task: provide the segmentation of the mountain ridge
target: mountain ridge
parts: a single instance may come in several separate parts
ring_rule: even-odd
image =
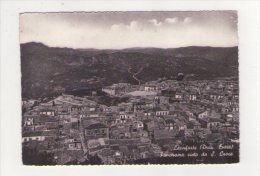
[[[142,71],[137,76],[143,83],[165,77],[170,80],[180,72],[187,74],[195,74],[194,79],[214,79],[218,77],[238,76],[238,47],[203,47],[195,46],[176,48],[165,49],[157,48],[130,48],[117,50],[83,49],[62,48],[56,47],[49,47],[41,43],[34,42],[26,43],[20,45],[21,55],[22,85],[22,96],[26,98],[36,98],[54,95],[79,87],[100,87],[120,82],[127,82],[133,84],[138,84],[128,71],[130,67],[132,72],[136,72],[141,69]]]

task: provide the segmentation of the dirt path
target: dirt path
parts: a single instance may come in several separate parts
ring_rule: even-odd
[[[131,67],[128,68],[128,74],[129,72],[132,76],[134,80],[135,79],[138,83],[140,85],[141,84],[141,80],[139,80],[136,76],[140,73],[142,72],[143,68],[142,66],[136,73],[131,72]]]

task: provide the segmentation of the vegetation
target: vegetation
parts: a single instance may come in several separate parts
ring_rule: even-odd
[[[31,148],[24,146],[23,145],[22,152],[22,156],[23,164],[26,165],[55,165],[55,162],[53,160],[53,154],[45,152],[40,152],[34,147],[35,148]]]
[[[67,91],[69,91],[79,87],[91,89],[92,88],[98,88],[120,82],[124,82],[134,84],[139,84],[128,71],[129,69],[134,73],[141,71],[137,76],[142,83],[160,78],[170,79],[177,76],[179,72],[187,75],[192,74],[194,79],[213,79],[219,77],[238,76],[238,47],[225,48],[205,47],[188,47],[173,49],[145,48],[136,48],[120,50],[99,50],[87,49],[83,50],[66,48],[51,48],[39,43],[27,43],[21,45],[22,89],[23,98],[34,98],[55,96]]]
[[[68,162],[68,163],[65,164],[68,165],[101,165],[103,164],[101,159],[96,155],[92,156],[88,156],[88,159],[83,160],[85,161],[80,162],[76,161],[76,160]]]

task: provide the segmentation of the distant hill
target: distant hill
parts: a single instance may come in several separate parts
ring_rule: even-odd
[[[218,77],[238,76],[238,47],[225,48],[207,47],[199,47],[195,46],[179,48],[162,49],[158,48],[133,48],[118,50],[77,49],[49,47],[40,43],[31,42],[33,43],[20,44],[21,54],[22,86],[22,94],[23,98],[36,98],[54,95],[69,90],[80,88],[97,88],[119,82],[127,82],[133,84],[139,83],[133,77],[132,73],[141,72],[135,76],[143,83],[147,81],[156,80],[163,77],[170,78],[176,77],[177,73],[194,74],[194,79],[214,79]]]

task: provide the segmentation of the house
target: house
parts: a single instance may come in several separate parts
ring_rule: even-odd
[[[169,115],[169,111],[165,110],[157,110],[156,112],[156,116],[160,116]]]
[[[168,130],[173,130],[175,124],[175,120],[171,118],[165,118],[164,121],[165,129]]]
[[[41,110],[40,110],[39,114],[41,115],[45,115],[54,117],[56,115],[56,111],[51,109],[43,109]]]
[[[146,107],[146,103],[144,102],[137,102],[133,103],[132,107],[133,105],[133,111],[136,112],[140,112],[144,111],[144,110]]]
[[[132,119],[136,116],[135,115],[131,113],[123,113],[119,115],[119,116],[121,120]]]
[[[112,108],[110,107],[103,107],[102,111],[103,110],[105,112],[112,112]]]
[[[32,122],[30,119],[30,126],[36,127],[39,126],[43,126],[48,127],[52,125],[53,124],[55,126],[57,126],[59,121],[58,119],[51,117],[47,115],[38,115],[40,116],[35,116],[32,118]],[[25,119],[29,117],[27,116],[26,116]],[[28,123],[28,118],[27,121],[26,123]]]
[[[87,148],[91,151],[90,154],[94,154],[104,148],[107,148],[109,145],[108,139],[104,138],[101,138],[97,139],[91,139],[87,141]]]
[[[109,128],[105,125],[101,123],[97,122],[99,123],[94,123],[89,125],[84,128],[85,136],[87,139],[104,138],[108,138],[109,136]]]
[[[81,106],[74,105],[68,108],[68,110],[69,113],[75,113],[82,112],[80,111],[84,108]]]
[[[155,108],[155,115],[158,116],[164,116],[169,115],[169,111],[168,108],[164,107],[157,107],[159,108]]]
[[[238,104],[235,104],[231,105],[232,112],[239,112],[239,105]]]
[[[183,93],[179,92],[176,92],[175,97],[176,100],[182,100],[183,98]]]
[[[130,89],[131,85],[130,87],[130,84],[126,83],[117,83],[119,84],[114,84],[111,86],[107,86],[109,87],[102,88],[102,91],[112,96],[114,96],[127,93]]]
[[[114,106],[110,106],[112,112],[113,111],[118,111],[118,109],[122,109],[127,112],[130,111],[134,110],[133,109],[133,104],[131,102],[127,103],[123,102],[119,104],[113,108],[112,107]]]
[[[41,131],[36,131],[38,132],[34,132],[24,133],[22,135],[22,142],[25,143],[23,142],[38,141],[45,141],[45,137]]]
[[[201,124],[201,128],[207,128],[208,120],[208,118],[200,118],[202,119],[198,119],[198,122]]]
[[[48,129],[57,129],[59,126],[59,120],[58,119],[46,118],[47,119],[42,119],[44,122],[45,127]]]
[[[208,119],[207,128],[210,129],[216,129],[222,126],[222,120],[217,118],[210,118]]]
[[[156,104],[169,104],[169,97],[163,96],[155,96],[154,100]]]
[[[102,88],[102,91],[108,94],[113,96],[116,95],[117,91],[116,93],[116,89],[108,87],[106,88]]]
[[[206,117],[204,118],[198,119],[198,121],[201,125],[202,128],[206,128],[211,130],[215,130],[220,127],[222,126],[222,120],[218,118]]]
[[[39,116],[27,115],[25,116],[23,116],[23,122],[24,126],[32,126],[34,123],[34,118],[37,118]]]
[[[148,118],[152,115],[152,111],[150,110],[145,110],[144,112],[144,116]]]
[[[66,110],[59,110],[61,111],[58,110],[57,114],[60,119],[68,119],[70,117],[70,113]]]
[[[196,114],[198,119],[202,119],[208,116],[209,114],[209,112],[204,110],[200,111],[199,110]]]
[[[187,125],[186,125],[185,121],[180,120],[176,120],[176,126],[179,131],[183,131],[187,129]]]
[[[114,126],[110,128],[109,133],[109,138],[112,139],[118,139],[131,138],[131,135],[129,126],[121,126],[123,127],[118,126]]]
[[[196,101],[197,99],[197,95],[195,94],[190,94],[189,96],[189,100],[192,101]]]
[[[196,118],[193,112],[188,110],[185,110],[186,115],[188,116],[188,120],[191,121],[196,119]]]
[[[155,92],[159,90],[157,86],[153,85],[148,85],[144,87],[144,90],[148,92]]]
[[[135,115],[131,113],[127,113],[123,112],[121,113],[120,113],[119,117],[115,119],[115,124],[129,123],[130,122],[134,119]]]
[[[77,140],[73,140],[67,143],[68,149],[69,150],[81,150],[82,149],[82,145],[80,141]]]

